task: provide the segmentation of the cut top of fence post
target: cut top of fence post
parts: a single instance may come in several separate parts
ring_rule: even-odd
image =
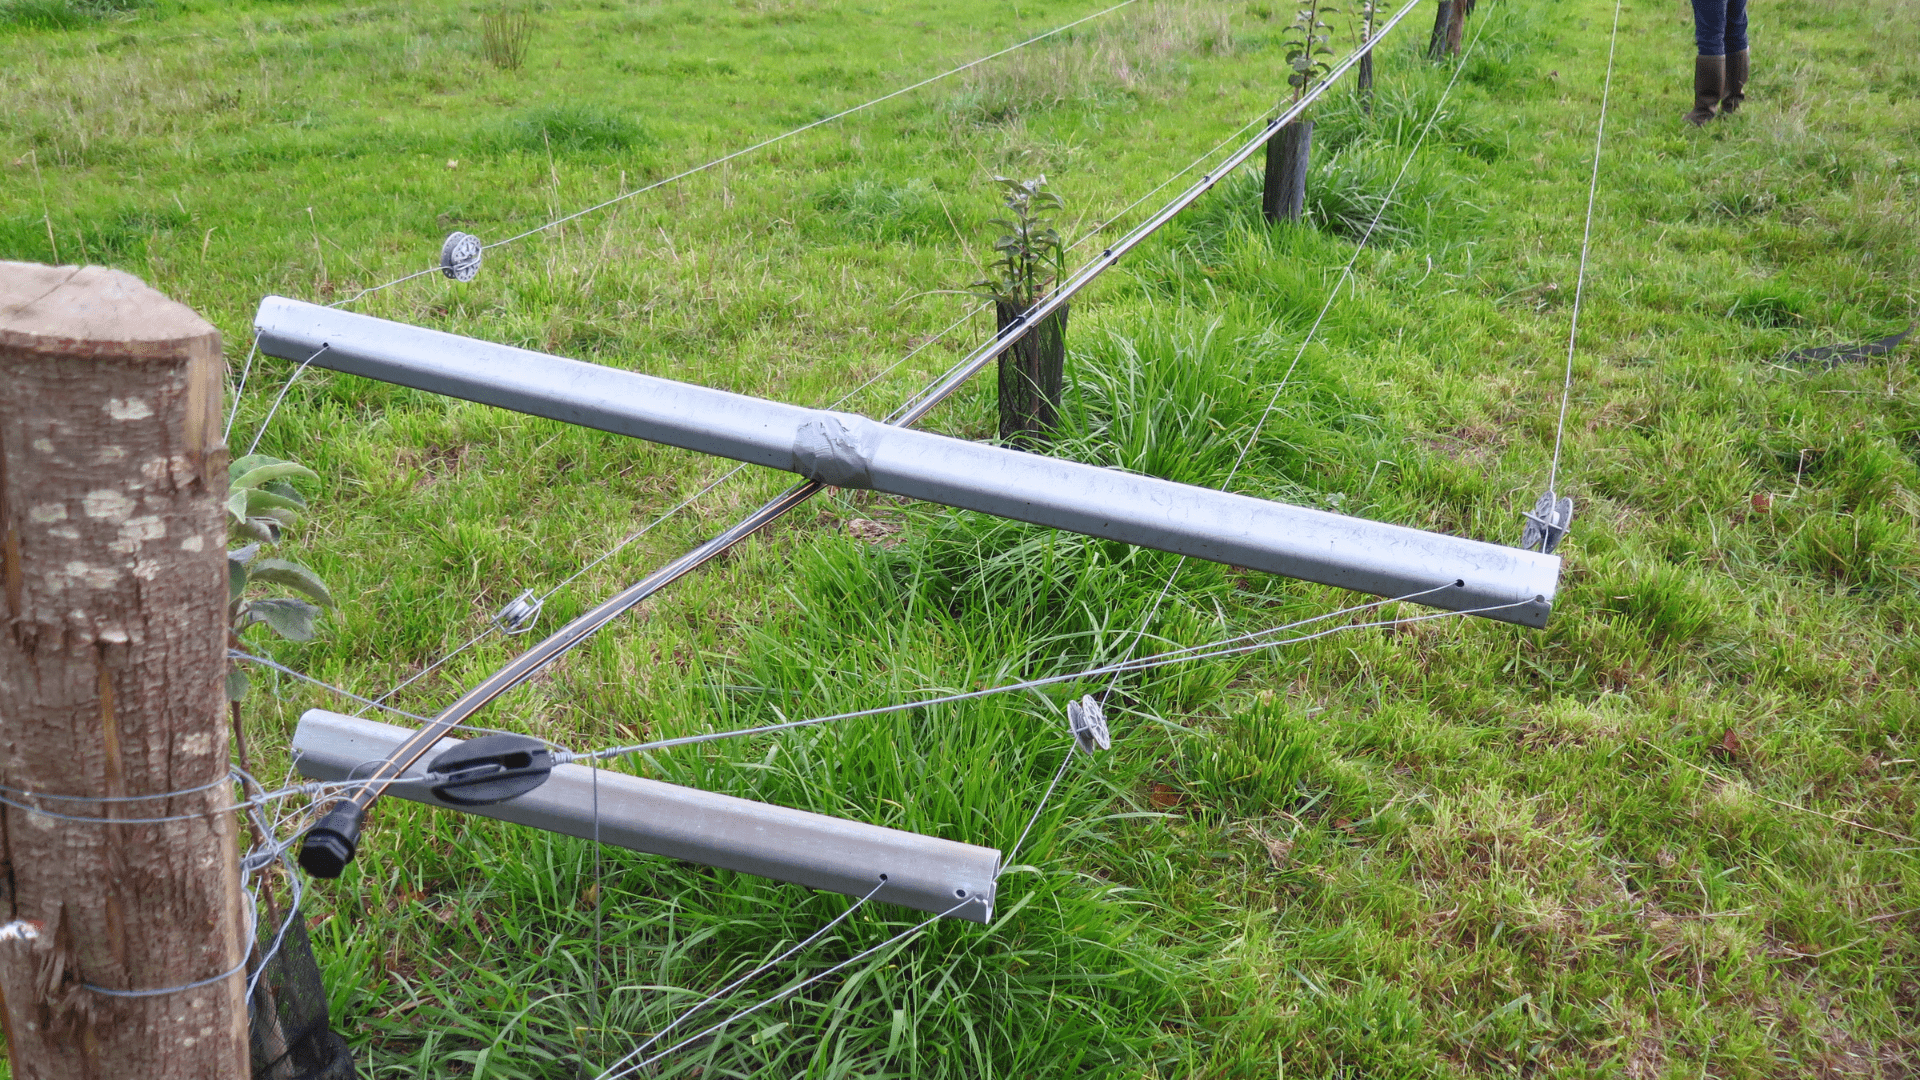
[[[218,520],[187,526],[186,521],[165,520],[170,492],[209,489],[224,501],[226,465],[220,406],[223,406],[220,332],[196,313],[125,272],[103,267],[50,266],[0,260],[0,384],[23,397],[1,412],[23,425],[12,434],[13,471],[0,462],[0,480],[11,470],[15,497],[33,499],[23,514],[7,514],[0,506],[0,526],[7,542],[7,606],[11,617],[46,627],[66,626],[86,640],[121,618],[106,611],[133,611],[141,601],[132,592],[105,584],[121,550],[94,549],[77,528],[82,521],[113,520],[138,533],[136,525],[156,533],[156,538],[130,535],[115,542],[136,552],[174,533],[174,544],[210,523],[217,528],[199,539],[208,551],[225,547]],[[57,575],[37,584],[19,580],[36,544],[70,547],[65,566],[86,564],[90,573]]]
[[[221,340],[218,330],[190,308],[162,294],[131,274],[101,266],[60,266],[0,261],[0,348],[55,354],[71,360],[110,359],[117,361],[186,361],[188,405],[183,451],[196,460],[224,447],[221,419]],[[117,406],[123,411],[138,411],[144,406],[130,402]],[[106,405],[110,415],[116,407],[110,398]]]
[[[109,355],[115,358],[177,359],[201,347],[217,330],[188,307],[169,298],[126,272],[103,267],[54,266],[0,261],[0,346],[60,352],[66,356]]]

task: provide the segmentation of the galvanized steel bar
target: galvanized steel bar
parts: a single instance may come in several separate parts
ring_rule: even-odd
[[[525,350],[271,296],[261,305],[257,326],[263,352],[304,358],[320,350],[315,365],[601,430],[789,471],[824,484],[874,490],[1382,596],[1427,593],[1419,603],[1456,611],[1491,609],[1487,617],[1538,627],[1548,620],[1561,560],[1556,556],[1309,509],[879,423],[851,414],[809,409]]]
[[[622,847],[853,896],[864,896],[881,885],[873,899],[928,912],[945,912],[970,896],[981,900],[958,910],[953,917],[983,923],[991,920],[999,850],[732,797],[605,770],[598,773],[596,825],[594,769],[572,764],[556,767],[543,786],[505,802],[482,806],[457,806],[435,798],[423,785],[399,784],[388,792],[409,800]],[[300,775],[317,780],[342,780],[365,775],[368,764],[384,760],[413,734],[405,728],[321,710],[310,710],[301,717],[291,744]],[[419,777],[433,757],[460,742],[443,737],[399,778]]]

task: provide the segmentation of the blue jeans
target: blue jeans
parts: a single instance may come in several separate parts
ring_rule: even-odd
[[[1747,0],[1692,0],[1696,26],[1696,41],[1700,56],[1722,56],[1747,49]]]

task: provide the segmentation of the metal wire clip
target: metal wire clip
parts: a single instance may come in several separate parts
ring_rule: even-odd
[[[1573,500],[1569,497],[1557,498],[1550,488],[1540,496],[1533,511],[1524,515],[1526,520],[1520,545],[1521,549],[1536,550],[1549,555],[1554,551],[1569,529],[1573,516]]]
[[[441,270],[446,277],[461,282],[472,281],[477,274],[482,262],[483,246],[479,238],[471,234],[455,231],[446,238],[441,254]]]
[[[1090,694],[1075,702],[1069,702],[1067,712],[1070,728],[1079,750],[1090,754],[1111,748],[1111,737],[1102,708]]]
[[[504,606],[493,616],[492,620],[505,634],[514,635],[525,633],[533,627],[544,603],[544,599],[534,599],[534,590],[528,589],[515,599]]]

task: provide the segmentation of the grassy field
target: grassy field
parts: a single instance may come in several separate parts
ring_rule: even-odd
[[[656,1076],[1627,1077],[1896,1077],[1920,1075],[1920,591],[1920,385],[1913,348],[1829,369],[1784,363],[1789,348],[1883,336],[1920,310],[1920,0],[1754,1],[1755,77],[1742,115],[1690,129],[1691,18],[1680,0],[1625,0],[1560,486],[1580,503],[1553,625],[1543,632],[1463,618],[1400,624],[1120,681],[1113,753],[1071,767],[1004,881],[994,925],[944,924],[660,1065]],[[489,64],[475,3],[0,0],[0,258],[108,263],[136,273],[221,326],[237,376],[262,294],[332,302],[432,264],[449,229],[495,240],[1094,11],[1099,0],[557,0],[539,5],[523,67]],[[1074,306],[1062,455],[1423,528],[1512,543],[1549,470],[1613,4],[1600,0],[1481,0],[1459,64],[1426,61],[1424,10],[1381,49],[1371,116],[1342,88],[1318,108],[1311,225],[1264,227],[1254,174],[1231,177]],[[493,250],[473,284],[428,277],[363,297],[355,310],[784,400],[884,414],[990,332],[964,292],[993,233],[993,174],[1047,175],[1082,237],[1276,101],[1288,3],[1143,2],[1023,52],[531,239]],[[861,493],[836,492],[645,607],[477,718],[579,748],[874,705],[1084,667],[1141,648],[1195,644],[1335,610],[1350,594]],[[846,911],[846,899],[396,803],[382,803],[354,870],[310,892],[308,912],[340,1028],[369,1077],[588,1077],[692,1002]],[[318,568],[341,600],[314,643],[254,642],[288,665],[366,694],[387,690],[471,637],[521,589],[548,590],[731,467],[725,463],[316,370],[294,383],[259,446],[317,469],[314,513],[283,549]],[[1009,849],[1067,749],[1060,708],[1099,682],[649,757],[619,766],[678,782]],[[790,480],[750,468],[568,585],[546,607],[549,629],[716,530]],[[308,685],[261,681],[247,722],[276,776],[300,711],[340,703]],[[768,979],[768,989],[822,970],[916,921],[915,913],[873,906]],[[398,694],[401,708],[430,713],[523,643],[492,636]],[[978,380],[926,424],[968,438],[992,434],[992,380]],[[233,427],[243,450],[293,366],[258,361]],[[1386,213],[1312,344],[1300,348],[1367,218]],[[1391,200],[1387,191],[1430,117],[1438,118]]]

